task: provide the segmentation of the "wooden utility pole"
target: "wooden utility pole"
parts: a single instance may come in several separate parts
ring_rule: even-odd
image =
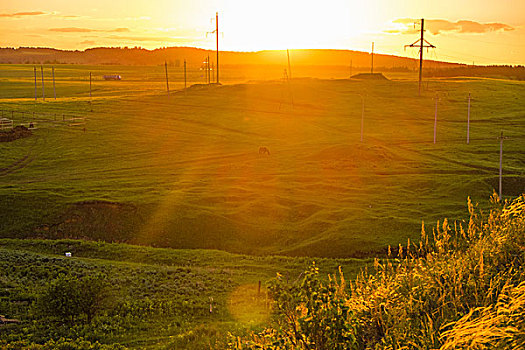
[[[502,167],[503,147],[503,141],[504,139],[503,132],[502,130],[499,138],[500,142],[500,152],[499,171],[499,195],[500,201],[502,198]]]
[[[373,74],[374,62],[374,42],[372,42],[371,60],[371,74]]]
[[[439,98],[438,94],[436,94],[435,101],[435,112],[434,129],[434,136],[433,143],[436,144],[437,128],[437,121],[438,103]]]
[[[55,74],[54,65],[52,68],[53,87],[54,94],[54,98],[56,101],[56,95],[55,80]]]
[[[364,123],[365,107],[365,97],[362,95],[360,95],[362,102],[362,110],[361,127],[361,134],[360,141],[363,142],[364,127]]]
[[[407,47],[419,47],[420,52],[419,77],[419,82],[418,87],[419,95],[421,95],[422,78],[423,62],[423,49],[426,48],[437,48],[424,39],[424,19],[421,19],[421,30],[420,39],[419,39],[415,42],[409,45],[405,45],[405,49]]]
[[[209,84],[211,83],[211,79],[210,62],[210,57],[208,53],[206,65],[207,69],[206,67],[207,73],[206,73],[207,75],[207,83]]]
[[[45,101],[45,95],[44,82],[44,78],[43,67],[41,64],[41,75],[42,87],[42,91],[43,101]]]
[[[170,94],[169,87],[168,74],[167,63],[165,60],[165,72],[166,84],[167,92],[168,96]]]
[[[37,100],[37,70],[35,65],[34,67],[34,96],[36,102]]]
[[[467,144],[469,144],[470,136],[469,138],[470,128],[470,115],[471,99],[471,95],[469,92],[468,99],[468,107],[467,124]]]
[[[290,56],[289,51],[287,48],[287,52],[288,68],[288,79],[291,80],[292,78],[292,73],[291,69]]]
[[[184,88],[186,92],[187,84],[187,80],[186,65],[186,59],[184,59]]]
[[[217,72],[216,79],[216,83],[219,84],[219,25],[218,12],[216,12],[216,31],[215,29],[216,35],[216,44],[217,54],[216,52],[217,58],[216,56],[217,67],[216,74]]]
[[[293,111],[294,106],[294,102],[292,89],[290,80],[286,69],[284,69],[283,78],[283,82],[287,83],[290,100],[292,109]],[[282,94],[281,99],[284,99],[284,95],[283,96]],[[279,110],[281,107],[282,102],[280,103]]]

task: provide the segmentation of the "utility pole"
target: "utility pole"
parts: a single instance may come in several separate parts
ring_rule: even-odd
[[[289,51],[287,48],[288,71],[286,75],[288,82],[288,84],[290,95],[292,107],[292,111],[294,108],[294,104],[293,93],[291,83],[292,75],[291,71],[291,67]]]
[[[288,90],[291,104],[292,111],[294,108],[294,103],[293,94],[290,81],[289,76],[286,69],[284,69],[283,78],[283,83],[286,82],[288,86]],[[283,95],[282,94],[281,99],[284,99],[284,92]],[[279,107],[279,110],[281,107],[282,101]]]
[[[373,74],[374,60],[374,42],[372,42],[371,60],[371,74]]]
[[[422,76],[423,62],[423,55],[424,49],[423,51],[424,45],[424,19],[421,19],[421,28],[420,47],[420,58],[419,77],[419,82],[418,86],[419,86],[418,90],[419,96],[421,93]]]
[[[431,44],[426,40],[424,38],[424,19],[421,19],[421,32],[420,39],[419,39],[415,42],[409,45],[405,45],[405,49],[407,47],[419,47],[420,53],[419,75],[418,94],[421,95],[422,78],[423,62],[423,49],[426,48],[436,48],[435,46]]]
[[[502,199],[502,168],[503,148],[503,140],[507,138],[503,136],[503,132],[502,130],[499,138],[500,142],[500,152],[499,171],[499,197],[501,201]]]
[[[207,74],[207,83],[209,84],[211,83],[211,79],[210,62],[210,57],[208,53],[206,64]]]
[[[292,73],[291,69],[290,56],[289,51],[287,48],[287,52],[288,68],[288,79],[291,80],[292,78]]]
[[[217,64],[217,72],[216,70],[217,76],[216,83],[219,84],[219,25],[218,12],[216,12],[216,31],[215,29],[216,35],[216,40],[217,56],[216,60]]]
[[[56,95],[55,80],[55,72],[54,67],[53,65],[52,70],[53,84],[54,98],[56,101]]]
[[[470,116],[471,98],[471,93],[469,93],[468,98],[468,107],[467,124],[467,144],[469,144],[469,139],[470,139],[469,135],[470,127]]]
[[[365,107],[365,97],[362,95],[360,95],[362,102],[362,110],[361,127],[361,134],[360,141],[363,142],[364,127],[364,123]]]
[[[438,103],[439,97],[437,93],[435,99],[435,112],[434,129],[434,139],[433,141],[435,145],[436,143],[437,125],[437,121]]]
[[[168,96],[170,94],[169,87],[168,74],[167,63],[165,60],[165,74],[166,82],[167,92]]]
[[[186,59],[184,59],[184,84],[185,94],[186,92],[187,84],[187,80],[186,65]]]
[[[45,101],[45,95],[44,82],[44,78],[43,67],[41,64],[41,73],[42,87],[42,91],[43,101]]]
[[[216,24],[216,28],[214,31],[206,33],[206,37],[209,33],[215,33],[216,35],[216,60],[217,64],[216,75],[216,84],[219,84],[219,23],[218,25],[219,21],[218,12],[216,12],[216,18],[215,22]]]
[[[34,67],[34,96],[36,102],[37,100],[37,70],[35,65]]]
[[[92,105],[92,72],[90,72],[89,77],[89,95],[90,99],[89,101],[90,111],[93,112]]]

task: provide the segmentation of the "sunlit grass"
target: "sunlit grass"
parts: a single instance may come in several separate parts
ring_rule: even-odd
[[[276,318],[272,326],[263,332],[242,339],[234,338],[229,347],[237,349],[270,349],[277,344],[278,348],[311,349],[394,349],[516,349],[525,347],[523,307],[525,302],[524,255],[525,208],[523,196],[511,202],[502,202],[494,195],[490,212],[484,213],[469,202],[470,220],[466,223],[442,221],[429,232],[422,231],[420,242],[409,242],[389,251],[388,259],[376,259],[373,271],[364,271],[354,280],[346,281],[342,273],[333,276],[328,283],[319,279],[319,269],[314,265],[304,273],[304,277],[292,284],[279,277],[271,283],[270,289]]]
[[[4,75],[16,68],[18,73],[28,68],[24,82],[10,83],[11,76],[5,76],[10,87],[0,92],[9,99],[0,101],[1,108],[27,112],[22,121],[29,122],[34,112],[78,115],[87,118],[86,131],[61,125],[37,130],[34,138],[1,145],[0,168],[7,167],[29,154],[31,158],[19,169],[3,177],[0,192],[3,196],[1,215],[6,216],[0,232],[4,236],[78,237],[183,248],[217,248],[235,252],[339,257],[372,255],[384,251],[385,247],[416,238],[421,221],[431,223],[443,216],[465,220],[462,208],[467,195],[484,206],[487,198],[498,185],[498,136],[501,128],[510,139],[504,143],[504,194],[511,198],[525,190],[520,179],[523,169],[520,156],[523,140],[521,101],[525,85],[519,82],[480,79],[430,80],[423,97],[416,97],[417,82],[405,79],[377,82],[342,80],[295,79],[292,83],[294,106],[290,104],[288,84],[278,81],[190,89],[187,94],[175,91],[168,97],[163,89],[162,67],[68,66],[60,78],[59,100],[32,101],[32,66],[2,66]],[[94,81],[95,90],[90,105],[85,75],[89,71],[96,72],[96,77],[109,70],[123,72],[123,82]],[[472,95],[471,145],[466,144],[466,99],[469,91]],[[440,93],[437,145],[432,144],[435,91]],[[365,95],[364,143],[360,144],[361,94]],[[123,204],[106,215],[94,201]],[[260,156],[257,151],[263,145],[270,150],[271,156]],[[92,220],[92,212],[100,213],[98,219]],[[23,90],[26,97],[14,98]]]

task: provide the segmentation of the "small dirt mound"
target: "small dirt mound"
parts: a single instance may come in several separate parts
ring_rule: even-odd
[[[9,142],[14,141],[18,139],[31,136],[32,134],[31,130],[30,130],[24,126],[17,126],[12,129],[7,131],[0,131],[0,142]]]
[[[359,144],[357,145],[340,145],[327,148],[305,157],[305,161],[312,162],[316,162],[325,171],[333,171],[338,172],[350,171],[354,169],[368,170],[373,172],[383,172],[388,169],[391,169],[394,163],[400,158],[384,147],[377,145],[370,146]]]
[[[365,80],[379,80],[388,81],[389,79],[385,77],[382,73],[360,73],[358,74],[354,75],[350,78],[352,79]]]
[[[396,155],[384,147],[377,145],[371,145],[371,146],[360,144],[355,145],[338,145],[329,147],[319,151],[312,155],[305,157],[308,160],[318,161],[337,160],[345,159],[358,160],[369,162],[378,162],[391,161],[397,158]]]
[[[192,85],[185,90],[190,91],[197,91],[208,90],[208,89],[217,87],[223,85],[220,83],[212,83],[208,84],[202,83],[198,83]]]

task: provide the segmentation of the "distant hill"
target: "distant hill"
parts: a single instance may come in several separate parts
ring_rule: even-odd
[[[516,66],[467,66],[447,68],[443,68],[429,69],[425,71],[425,76],[440,77],[456,77],[460,76],[477,77],[499,78],[525,81],[525,68],[522,64]]]
[[[189,47],[173,47],[150,50],[139,48],[94,48],[81,51],[68,51],[49,48],[0,48],[0,63],[29,64],[63,63],[70,64],[103,64],[126,65],[156,65],[163,64],[166,60],[170,65],[182,66],[184,59],[190,65],[194,66],[202,64],[203,60],[210,54],[211,61],[215,63],[215,52],[207,50]],[[343,50],[309,49],[307,50],[290,50],[293,66],[352,66],[358,68],[370,67],[370,54],[366,52]],[[285,66],[287,61],[286,52],[282,50],[268,50],[255,52],[237,52],[227,51],[221,52],[220,61],[221,65],[237,65],[241,66],[258,65],[278,65]],[[390,55],[374,54],[374,66],[390,70],[415,70],[419,67],[416,59],[408,58]],[[459,64],[435,61],[426,61],[426,68],[441,69],[459,67],[464,66]]]

